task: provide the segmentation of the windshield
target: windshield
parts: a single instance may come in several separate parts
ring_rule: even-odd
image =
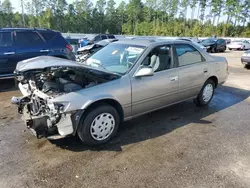
[[[210,38],[208,39],[206,39],[201,42],[203,43],[213,43],[217,40],[216,39]]]
[[[125,74],[136,61],[138,58],[142,53],[145,48],[145,46],[136,45],[124,44],[115,43],[111,43],[99,51],[94,54],[85,62],[87,65],[99,67],[114,73],[123,74]]]

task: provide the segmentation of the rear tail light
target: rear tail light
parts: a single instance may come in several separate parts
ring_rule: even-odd
[[[67,44],[66,47],[68,50],[73,51],[73,49],[71,45]]]

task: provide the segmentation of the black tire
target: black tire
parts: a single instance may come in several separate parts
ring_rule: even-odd
[[[216,53],[217,51],[217,47],[216,46],[211,49],[211,53]]]
[[[225,48],[221,51],[224,52],[226,51],[226,47],[223,47]]]
[[[203,86],[200,92],[197,97],[194,101],[197,106],[205,106],[209,104],[213,97],[215,89],[215,84],[213,80],[212,79],[208,79]],[[204,89],[205,89],[207,85],[208,85],[211,84],[213,89],[211,98],[207,101],[204,100],[203,95]]]
[[[232,50],[230,47],[229,50]]]
[[[87,113],[82,119],[80,122],[77,132],[78,135],[81,140],[84,144],[91,145],[98,145],[103,144],[110,140],[116,133],[118,129],[120,122],[120,117],[118,113],[115,108],[107,104],[104,104],[90,110]],[[93,135],[92,137],[91,130],[91,125],[95,119],[96,118],[98,118],[98,116],[106,113],[111,114],[113,117],[115,122],[114,123],[114,127],[112,130],[110,135],[106,138],[102,140],[95,139]],[[103,121],[102,124],[104,124]],[[99,131],[103,132],[100,130],[99,130]],[[99,129],[99,124],[98,127]],[[101,125],[104,126],[106,125]],[[107,126],[105,129],[106,130]],[[93,128],[92,131],[94,130]]]
[[[250,69],[250,65],[246,64],[244,66],[245,69]]]

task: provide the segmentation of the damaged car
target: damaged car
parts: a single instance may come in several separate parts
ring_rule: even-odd
[[[93,54],[109,44],[113,42],[118,41],[118,39],[107,39],[100,41],[94,44],[92,44],[82,47],[77,50],[76,61],[81,63],[82,62],[83,62],[89,57]]]
[[[77,63],[73,61],[53,57],[43,56],[26,60],[19,62],[16,68],[15,74],[18,81],[20,90],[23,95],[22,97],[13,97],[11,102],[18,105],[18,110],[25,122],[27,127],[38,137],[45,137],[49,139],[55,139],[70,136],[74,136],[78,135],[83,143],[91,145],[101,144],[105,143],[115,135],[121,123],[136,117],[185,100],[192,99],[199,106],[205,106],[209,104],[213,97],[215,88],[224,83],[228,76],[228,66],[225,58],[212,56],[202,50],[189,42],[176,40],[160,42],[155,41],[131,40],[129,41],[119,41],[110,44],[95,53],[82,64]]]

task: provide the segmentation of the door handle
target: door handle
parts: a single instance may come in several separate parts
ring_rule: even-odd
[[[170,81],[177,81],[178,79],[178,77],[176,76],[172,76],[174,77],[170,77]]]
[[[43,49],[45,50],[40,50],[40,52],[49,52],[49,50],[47,49]]]
[[[5,52],[4,55],[11,55],[15,54],[15,52]]]
[[[207,73],[208,71],[208,69],[204,69],[204,71],[202,72]]]

